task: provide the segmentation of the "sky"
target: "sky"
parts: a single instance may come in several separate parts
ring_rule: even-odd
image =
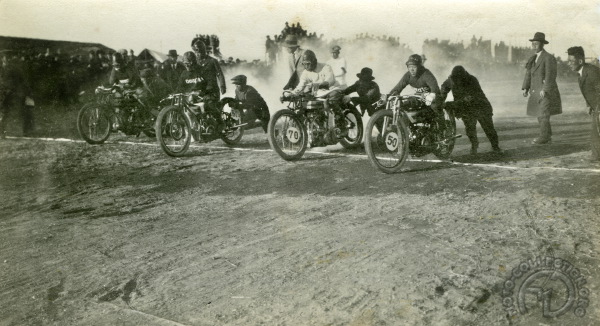
[[[0,35],[59,40],[100,43],[115,49],[123,48],[132,49],[137,53],[146,47],[164,53],[176,48],[179,53],[188,52],[191,39],[197,34],[217,34],[221,41],[222,55],[249,60],[264,59],[264,36],[279,33],[286,22],[293,23],[300,22],[307,31],[323,34],[326,39],[345,37],[351,38],[360,33],[397,36],[417,53],[421,52],[423,40],[437,38],[468,43],[473,35],[496,42],[503,41],[510,45],[528,47],[535,32],[544,32],[550,43],[546,48],[550,53],[566,58],[566,48],[576,45],[583,46],[588,57],[600,55],[600,1],[582,0],[575,1],[537,0],[425,0],[415,1],[367,0],[324,1],[306,0],[231,0],[225,1],[154,0],[0,0]]]

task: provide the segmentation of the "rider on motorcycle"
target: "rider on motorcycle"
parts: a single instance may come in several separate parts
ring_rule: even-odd
[[[418,95],[433,94],[433,99],[430,106],[436,115],[436,118],[441,129],[445,129],[445,122],[442,107],[441,92],[436,79],[432,73],[427,69],[423,65],[422,57],[417,54],[409,55],[409,58],[406,64],[408,70],[394,88],[390,91],[390,95],[399,95],[405,87],[409,85],[416,89]]]
[[[109,83],[111,86],[116,85],[127,87],[135,87],[141,84],[137,75],[125,62],[123,56],[119,53],[115,53],[113,56],[113,67],[110,74],[109,79]]]
[[[335,116],[336,126],[342,131],[338,136],[343,137],[347,132],[345,120],[340,103],[342,99],[342,94],[340,91],[339,85],[336,80],[331,66],[318,63],[315,53],[310,50],[306,50],[302,57],[302,64],[305,69],[302,73],[299,79],[299,83],[296,88],[292,91],[294,95],[306,94],[310,94],[316,97],[325,99],[324,104],[325,111],[331,110]]]
[[[201,68],[197,63],[197,58],[194,52],[189,51],[184,53],[183,58],[183,63],[186,69],[180,76],[177,88],[177,93],[190,93],[194,92],[203,98],[206,108],[214,113],[213,116],[220,122],[222,122],[221,116],[218,107],[219,95],[218,88],[216,92],[210,87],[210,83]]]
[[[140,76],[142,84],[136,91],[139,100],[148,108],[153,109],[158,107],[161,100],[170,94],[171,90],[170,86],[159,77],[157,77],[152,69],[148,68],[141,71]]]

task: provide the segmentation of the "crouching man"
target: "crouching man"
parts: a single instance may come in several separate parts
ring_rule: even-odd
[[[247,77],[244,75],[238,75],[231,79],[233,84],[236,86],[235,95],[235,99],[240,105],[240,109],[252,112],[256,118],[257,118],[261,121],[261,125],[265,133],[267,132],[268,124],[270,119],[270,115],[267,103],[265,101],[255,88],[247,84]]]
[[[442,100],[445,100],[451,90],[455,101],[445,103],[447,109],[455,113],[456,118],[462,118],[465,128],[466,133],[471,143],[471,155],[476,155],[479,143],[477,137],[476,126],[478,121],[490,142],[493,153],[502,153],[499,145],[498,136],[492,121],[493,109],[489,101],[483,91],[476,77],[472,76],[461,66],[455,66],[447,80],[443,82],[441,88]]]

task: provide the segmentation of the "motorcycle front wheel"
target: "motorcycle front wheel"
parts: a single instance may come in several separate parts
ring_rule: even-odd
[[[450,158],[452,152],[455,144],[456,138],[456,120],[453,112],[444,109],[444,116],[445,128],[443,132],[439,131],[436,136],[436,147],[432,150],[435,156],[440,159],[446,159]]]
[[[299,116],[292,111],[287,109],[283,109],[275,113],[269,122],[268,129],[268,138],[271,148],[282,158],[289,161],[296,160],[302,157],[307,148],[308,142],[308,137],[306,128]]]
[[[409,147],[409,131],[407,126],[403,119],[398,119],[398,124],[392,124],[393,114],[390,110],[382,110],[377,112],[370,118],[365,131],[365,150],[372,165],[384,173],[395,173],[399,171],[407,160]]]
[[[189,147],[191,139],[191,122],[189,117],[184,112],[182,108],[175,106],[167,106],[161,110],[156,120],[155,131],[158,142],[165,153],[170,156],[177,157],[183,156]]]
[[[111,129],[111,120],[107,109],[96,103],[92,103],[82,107],[78,114],[77,121],[77,128],[80,135],[88,144],[102,144],[108,139]]]
[[[361,141],[363,137],[363,126],[362,117],[356,108],[352,107],[344,111],[345,119],[347,127],[348,132],[347,136],[341,139],[340,143],[344,148],[349,149],[356,148],[360,146]]]
[[[237,108],[231,107],[228,113],[223,113],[225,123],[226,125],[225,130],[225,134],[221,136],[221,139],[228,145],[232,146],[237,144],[241,139],[244,133],[244,126],[232,128],[230,127],[242,124],[242,112]]]

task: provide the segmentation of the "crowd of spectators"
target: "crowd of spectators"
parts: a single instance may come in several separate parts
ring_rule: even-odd
[[[428,39],[424,40],[422,53],[426,55],[429,67],[433,70],[443,71],[445,67],[468,63],[474,74],[483,76],[492,75],[496,78],[519,78],[522,74],[525,64],[532,54],[532,47],[521,47],[509,46],[503,41],[492,45],[492,40],[484,40],[481,36],[478,38],[474,35],[467,46],[462,42],[452,42],[448,40]],[[557,56],[558,68],[557,72],[560,79],[574,74],[568,67],[567,62],[562,60],[560,56]]]

